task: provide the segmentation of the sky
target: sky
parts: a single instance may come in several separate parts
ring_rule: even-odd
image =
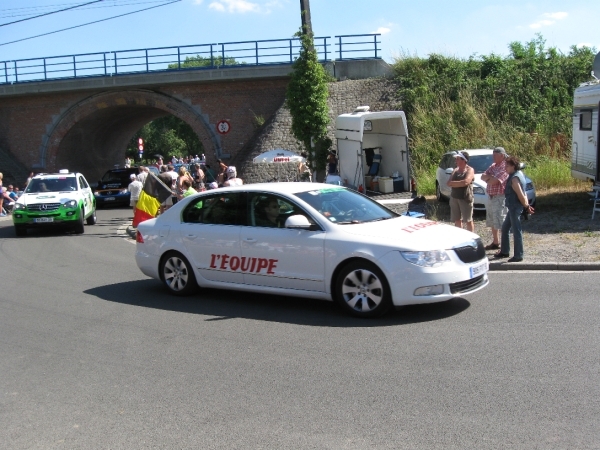
[[[0,0],[0,61],[75,54],[198,44],[290,38],[300,28],[300,0],[182,0],[167,4],[169,0],[46,0]],[[555,47],[566,53],[572,45],[600,48],[600,37],[595,23],[600,15],[600,2],[573,0],[505,0],[501,1],[481,0],[369,0],[310,0],[313,30],[316,36],[381,33],[381,56],[388,62],[405,55],[425,57],[432,53],[463,58],[490,54],[507,55],[509,42],[529,42],[541,33],[548,47]],[[145,9],[152,9],[32,39],[26,38]],[[85,4],[91,4],[62,12],[31,19],[32,16]]]

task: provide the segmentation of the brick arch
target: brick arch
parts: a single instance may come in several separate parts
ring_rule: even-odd
[[[40,164],[44,169],[53,171],[63,167],[84,172],[93,179],[115,164],[122,164],[125,147],[133,135],[145,124],[157,118],[172,114],[190,125],[203,144],[207,155],[212,151],[217,158],[221,156],[221,143],[213,125],[208,124],[208,116],[201,113],[200,108],[190,103],[168,95],[147,90],[138,89],[100,93],[90,96],[72,106],[58,117],[47,127],[48,133],[44,136],[40,153],[41,159]]]

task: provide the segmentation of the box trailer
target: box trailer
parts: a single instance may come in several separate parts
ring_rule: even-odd
[[[386,192],[411,191],[410,153],[406,117],[404,111],[393,111],[369,112],[369,106],[363,106],[357,108],[354,112],[337,116],[335,135],[337,142],[339,178],[342,184],[358,190],[368,190],[370,186],[369,179],[380,176],[380,190]]]

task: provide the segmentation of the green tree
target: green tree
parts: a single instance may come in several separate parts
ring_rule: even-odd
[[[450,149],[486,147],[502,144],[521,156],[527,155],[531,159],[540,155],[564,158],[569,156],[572,118],[573,91],[580,83],[589,80],[595,49],[571,47],[567,55],[554,48],[546,48],[544,38],[539,35],[528,43],[513,42],[509,44],[509,54],[504,57],[494,54],[464,59],[433,54],[424,59],[409,55],[400,58],[393,64],[399,88],[397,93],[408,116],[413,145],[413,162],[418,170],[427,170],[437,163],[441,154]]]
[[[181,68],[208,67],[213,65],[218,67],[226,65],[234,65],[238,64],[234,57],[225,56],[224,63],[223,62],[223,56],[217,56],[213,57],[212,62],[210,57],[205,57],[198,55],[190,57],[186,57],[184,61],[181,64]],[[169,69],[178,69],[179,67],[177,63],[167,65]]]
[[[327,128],[329,121],[327,98],[328,98],[328,77],[324,69],[318,60],[317,54],[314,48],[312,34],[298,34],[301,42],[301,47],[298,58],[294,62],[291,78],[286,94],[286,104],[290,111],[292,119],[292,133],[304,146],[309,156],[309,162],[315,163],[317,169],[325,168],[327,152],[332,142],[326,138]],[[315,149],[314,156],[310,139],[315,143]]]
[[[160,154],[169,159],[173,156],[182,157],[188,155],[194,155],[204,153],[203,145],[196,134],[189,125],[180,119],[174,116],[166,116],[148,123],[141,128],[132,138],[129,143],[126,152],[127,156],[138,159],[138,138],[144,139],[144,158],[151,161],[154,154]]]

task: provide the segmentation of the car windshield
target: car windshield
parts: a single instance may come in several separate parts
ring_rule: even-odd
[[[75,177],[58,177],[54,178],[32,179],[28,185],[25,191],[27,193],[54,192],[75,191],[77,190],[77,183]]]
[[[472,167],[476,173],[483,173],[490,167],[493,162],[493,154],[486,154],[484,155],[472,155],[469,160],[468,165]]]
[[[125,171],[110,171],[105,173],[101,181],[102,184],[118,184],[127,186],[130,182],[130,174],[135,172]]]
[[[397,216],[397,214],[387,209],[378,203],[365,196],[353,191],[344,188],[336,187],[320,189],[294,194],[298,197],[310,205],[330,221],[336,223],[344,224],[361,223],[389,219]]]

